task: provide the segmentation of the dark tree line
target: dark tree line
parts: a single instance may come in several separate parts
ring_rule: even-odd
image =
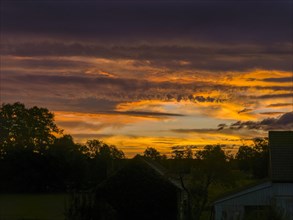
[[[90,187],[91,184],[95,184],[106,178],[107,170],[106,172],[108,160],[123,159],[125,154],[114,146],[110,146],[98,140],[90,140],[84,145],[74,143],[73,138],[69,135],[63,134],[63,131],[58,128],[54,121],[54,115],[48,109],[35,107],[27,108],[22,103],[15,103],[13,104],[2,104],[0,111],[0,170],[1,176],[0,187],[0,191],[7,192],[51,192],[82,189]]]
[[[242,146],[239,148],[237,153],[235,157],[239,169],[245,172],[250,173],[256,178],[263,178],[267,177],[269,173],[268,174],[269,168],[268,169],[269,161],[269,157],[268,140],[267,138],[263,139],[257,137],[254,141],[254,145],[252,146]]]
[[[90,140],[83,144],[79,144],[75,143],[70,135],[63,134],[62,130],[58,128],[54,121],[54,114],[47,109],[38,107],[26,108],[22,103],[15,103],[13,104],[2,104],[0,111],[0,170],[1,176],[0,187],[0,191],[5,192],[51,192],[83,189],[93,187],[106,178],[109,167],[109,162],[116,160],[120,160],[125,158],[124,153],[115,146],[106,144],[98,140]],[[201,151],[192,152],[192,147],[187,147],[183,149],[174,148],[172,154],[172,160],[167,159],[166,155],[162,155],[159,151],[151,147],[147,148],[144,153],[144,157],[155,160],[160,160],[165,167],[174,169],[181,173],[192,172],[197,176],[201,176],[194,182],[196,187],[188,189],[198,191],[192,195],[207,194],[207,190],[212,183],[224,178],[228,173],[227,164],[235,169],[239,169],[251,175],[256,178],[265,178],[268,174],[268,144],[266,139],[256,139],[253,146],[241,146],[235,157],[233,158],[225,153],[220,145],[214,146],[207,146]],[[196,207],[204,206],[207,201],[203,200],[203,204]],[[219,168],[226,172],[220,172]],[[193,199],[199,201],[199,199]]]

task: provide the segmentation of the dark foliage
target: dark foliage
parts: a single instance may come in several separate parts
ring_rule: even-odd
[[[54,133],[61,133],[61,130],[57,128],[56,124],[54,122],[54,115],[45,108],[31,107],[33,108],[26,108],[24,104],[18,103],[14,103],[13,105],[9,104],[2,104],[0,111],[0,144],[2,153],[8,148],[14,146],[21,147],[33,150],[41,153],[48,148],[49,145],[54,143],[55,139]]]
[[[241,146],[238,151],[235,158],[238,163],[238,165],[239,169],[243,171],[252,173],[252,175],[256,178],[264,178],[268,177],[269,163],[268,139],[262,139],[258,138],[254,140],[254,146]]]
[[[159,160],[168,158],[165,156],[167,155],[162,155],[157,149],[150,147],[148,147],[144,152],[143,156],[150,159],[155,160]]]
[[[62,135],[61,131],[54,122],[54,115],[48,109],[35,107],[31,108],[27,108],[21,103],[14,104],[2,104],[0,111],[0,170],[1,174],[0,191],[5,192],[62,192],[75,189],[76,190],[86,188],[97,184],[106,178],[108,166],[111,160],[124,158],[124,153],[114,146],[110,146],[98,140],[89,140],[86,145],[79,145],[75,143],[70,135]]]

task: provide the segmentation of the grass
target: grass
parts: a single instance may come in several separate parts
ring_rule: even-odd
[[[65,204],[68,199],[68,195],[64,194],[0,194],[0,220],[64,220],[64,210]]]

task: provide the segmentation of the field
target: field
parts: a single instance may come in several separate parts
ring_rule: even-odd
[[[64,219],[64,208],[68,198],[67,194],[0,194],[0,220],[59,220]]]

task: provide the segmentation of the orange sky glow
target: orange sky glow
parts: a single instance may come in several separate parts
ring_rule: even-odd
[[[21,102],[28,106],[44,107],[54,112],[57,125],[64,130],[64,134],[71,134],[76,142],[83,143],[90,139],[98,139],[122,149],[128,158],[141,153],[148,147],[156,147],[160,152],[170,155],[173,146],[193,146],[195,150],[209,144],[225,144],[227,150],[235,151],[240,145],[250,144],[253,138],[267,136],[268,130],[292,130],[293,124],[292,37],[292,1],[274,1],[259,3],[248,1],[226,1],[219,4],[215,1],[169,1],[148,2],[139,0],[135,2],[77,1],[70,6],[63,1],[52,1],[40,0],[28,6],[24,1],[3,1],[1,9],[1,75],[0,102],[5,103]]]

